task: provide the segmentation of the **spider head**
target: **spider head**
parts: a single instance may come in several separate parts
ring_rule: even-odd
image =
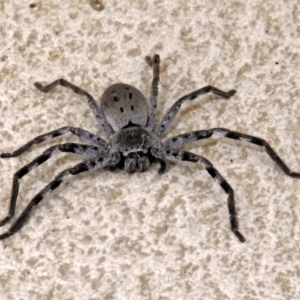
[[[120,162],[120,167],[131,173],[136,172],[147,171],[150,165],[151,153],[151,149],[157,141],[153,133],[146,128],[141,127],[132,125],[118,131],[112,136],[111,143],[111,151],[116,152],[120,154],[122,158]]]
[[[131,153],[126,157],[125,158],[124,167],[127,172],[132,173],[136,172],[140,172],[148,170],[149,166],[150,166],[150,162],[146,154],[141,152],[134,152],[136,153]]]

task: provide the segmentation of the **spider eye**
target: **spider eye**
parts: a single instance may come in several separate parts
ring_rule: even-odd
[[[132,93],[129,93],[129,98],[131,101],[132,97]]]
[[[114,96],[113,99],[116,103],[117,102],[119,101],[118,97]]]
[[[120,108],[121,113],[125,112],[124,111],[123,107],[120,107]]]

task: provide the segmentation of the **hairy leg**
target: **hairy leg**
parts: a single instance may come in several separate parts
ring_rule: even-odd
[[[88,100],[88,104],[90,108],[94,114],[98,122],[103,129],[106,135],[109,136],[115,132],[107,121],[102,111],[95,100],[94,99],[89,93],[82,89],[69,82],[64,79],[59,79],[45,86],[38,82],[34,82],[34,86],[41,91],[45,93],[46,93],[58,85],[68,88],[72,90],[77,94],[86,97]]]
[[[157,106],[157,101],[159,89],[158,90],[159,78],[160,80],[159,73],[159,69],[160,59],[159,55],[155,54],[152,59],[149,63],[153,68],[153,77],[151,89],[150,98],[150,104],[149,117],[147,127],[152,129],[155,115]]]
[[[156,128],[155,130],[155,134],[158,138],[165,131],[179,110],[182,104],[186,102],[190,101],[198,97],[198,96],[206,94],[211,92],[212,93],[220,96],[226,99],[228,99],[236,93],[236,91],[235,90],[231,90],[227,92],[225,92],[216,88],[212,86],[206,86],[180,98],[180,99],[176,101],[163,117],[160,123]]]
[[[99,148],[99,152],[101,148],[103,153],[107,153],[109,149],[107,142],[96,135],[80,128],[68,126],[66,126],[58,129],[36,137],[18,149],[10,153],[4,153],[0,154],[0,157],[5,158],[15,157],[18,156],[30,148],[32,145],[41,143],[49,139],[51,139],[65,134],[70,132],[73,134],[78,136],[85,141]]]
[[[90,160],[79,164],[62,172],[52,181],[37,194],[30,202],[24,210],[16,220],[7,231],[0,235],[0,240],[7,238],[12,235],[16,232],[23,226],[25,222],[29,217],[33,207],[37,205],[41,200],[43,200],[46,195],[61,185],[62,182],[71,177],[80,173],[88,171],[97,168],[113,165],[117,164],[120,159],[119,155],[115,153],[116,154],[102,156],[100,157],[94,158]]]
[[[162,144],[167,148],[179,148],[189,143],[193,142],[197,140],[204,139],[211,137],[213,134],[217,134],[223,136],[227,138],[248,142],[259,146],[264,148],[266,152],[277,165],[282,169],[284,173],[291,177],[300,178],[300,173],[292,171],[284,162],[279,156],[273,149],[266,140],[254,136],[241,133],[224,128],[213,128],[208,130],[200,130],[184,134],[178,135],[167,140]]]
[[[4,225],[14,216],[16,205],[19,189],[19,180],[27,174],[36,167],[40,165],[49,159],[57,151],[65,152],[69,152],[90,157],[96,157],[103,154],[97,147],[89,145],[84,145],[72,143],[68,143],[64,144],[61,144],[53,146],[44,151],[41,155],[36,158],[31,162],[22,168],[14,174],[13,179],[11,195],[7,216],[3,218],[0,222],[0,227]]]
[[[242,243],[245,242],[244,236],[239,232],[238,227],[238,222],[237,215],[235,207],[234,194],[233,190],[226,180],[223,177],[213,165],[212,163],[205,158],[187,151],[185,151],[174,149],[166,149],[165,151],[160,149],[154,150],[152,155],[168,160],[176,160],[187,161],[197,163],[199,163],[204,166],[206,170],[213,179],[218,183],[228,196],[227,200],[227,204],[230,217],[230,221],[231,229],[236,236]]]

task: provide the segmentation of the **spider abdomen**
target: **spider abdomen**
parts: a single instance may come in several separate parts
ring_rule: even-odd
[[[139,90],[134,87],[130,85],[121,83],[117,83],[112,85],[106,89],[102,96],[101,101],[101,107],[106,118],[109,123],[116,132],[131,123],[142,127],[146,126],[148,118],[148,105],[146,100],[143,94]]]

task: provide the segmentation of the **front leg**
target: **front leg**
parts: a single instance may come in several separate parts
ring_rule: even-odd
[[[159,69],[160,59],[159,55],[155,54],[152,59],[148,60],[149,65],[152,66],[153,70],[153,77],[151,89],[150,98],[150,104],[149,117],[147,125],[148,128],[152,129],[155,115],[157,106],[158,91],[159,78],[160,80],[159,73]]]
[[[163,117],[160,123],[155,130],[155,134],[158,138],[165,131],[178,112],[181,107],[182,104],[188,101],[190,101],[198,97],[198,96],[206,94],[210,92],[214,94],[218,95],[226,99],[228,99],[236,93],[236,91],[234,90],[230,90],[227,92],[225,92],[216,88],[212,86],[206,86],[191,93],[182,97],[178,100],[175,103],[167,112]]]
[[[94,99],[89,93],[82,89],[69,82],[64,79],[59,79],[45,86],[38,82],[35,82],[34,85],[36,88],[45,93],[49,92],[52,89],[58,85],[68,88],[72,90],[77,94],[86,97],[88,100],[88,104],[90,108],[94,114],[98,122],[103,129],[106,135],[109,136],[115,132],[107,121],[102,111],[95,100]]]

